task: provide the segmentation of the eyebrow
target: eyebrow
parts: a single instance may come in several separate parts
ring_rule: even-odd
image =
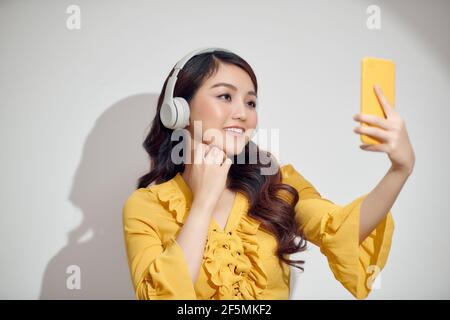
[[[224,86],[234,90],[237,91],[237,88],[233,85],[228,83],[220,82],[221,83],[217,83],[210,87],[210,89],[220,86]],[[253,91],[248,91],[247,94],[254,95],[256,98],[257,96],[257,94]]]

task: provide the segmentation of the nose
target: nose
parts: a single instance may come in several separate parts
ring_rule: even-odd
[[[232,116],[233,119],[240,119],[244,121],[246,120],[247,116],[247,111],[246,107],[245,102],[239,102],[233,107]]]

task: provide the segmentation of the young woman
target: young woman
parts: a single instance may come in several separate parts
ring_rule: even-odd
[[[257,82],[254,72],[247,62],[237,55],[226,50],[217,50],[193,55],[179,72],[173,92],[173,97],[183,97],[189,104],[189,121],[184,128],[182,161],[174,161],[174,155],[180,142],[173,138],[176,131],[164,125],[161,119],[161,107],[164,101],[169,75],[165,82],[158,100],[157,111],[150,131],[143,145],[151,160],[151,170],[139,179],[137,188],[127,200],[123,208],[124,233],[130,271],[137,299],[288,299],[290,291],[290,266],[302,269],[303,260],[290,260],[288,255],[306,250],[307,241],[319,246],[337,280],[359,300],[370,294],[372,281],[385,265],[389,254],[394,225],[390,209],[413,167],[414,157],[403,122],[377,91],[388,117],[384,119],[365,116],[355,120],[377,125],[359,132],[383,139],[384,143],[366,150],[388,152],[393,165],[383,180],[371,193],[362,195],[343,207],[325,198],[290,164],[280,167],[272,155],[259,149],[251,140],[251,133],[257,126]],[[262,174],[263,169],[275,168],[271,174]],[[202,124],[199,133],[195,123]]]

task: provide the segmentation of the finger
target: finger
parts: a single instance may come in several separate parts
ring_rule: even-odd
[[[229,169],[233,162],[230,158],[227,157],[223,163],[222,162],[222,167],[226,169]]]
[[[216,161],[217,155],[217,148],[215,147],[210,147],[210,148],[208,152],[205,157],[205,161],[206,160],[208,164],[216,164],[217,160]]]
[[[199,147],[200,143],[195,139],[191,137],[188,140],[188,141],[186,149],[186,162],[187,160],[189,164],[195,163],[195,159],[199,157],[199,153],[201,150]]]
[[[223,153],[222,150],[217,147],[215,147],[215,152],[214,156],[215,164],[220,165],[223,163],[224,159]]]
[[[378,99],[382,107],[385,114],[386,118],[390,118],[393,115],[394,111],[392,107],[390,105],[383,93],[381,89],[378,85],[374,85],[374,89]]]
[[[209,145],[206,145],[208,149],[208,152],[210,152],[214,150],[215,150],[215,152],[219,150],[220,150],[216,145],[212,144],[207,144]]]
[[[223,156],[222,163],[225,162],[228,157],[227,156],[226,152],[222,151]]]
[[[205,156],[206,156],[210,153],[214,151],[214,145],[205,144]]]
[[[204,160],[205,146],[202,144],[198,144],[194,152],[194,163],[196,164],[200,164],[204,162]]]
[[[220,160],[219,164],[223,164],[227,159],[227,154],[221,149],[220,148],[219,155],[219,160]]]
[[[203,144],[204,148],[204,149],[203,157],[207,157],[205,156],[210,152],[211,148],[209,145],[205,144]]]
[[[354,116],[353,119],[362,123],[364,122],[365,123],[376,126],[380,128],[388,130],[392,128],[390,122],[386,119],[376,115],[366,114],[359,113]]]
[[[360,145],[360,148],[366,151],[379,152],[386,152],[388,151],[387,146],[386,144],[382,143],[378,144],[364,144]]]
[[[202,144],[201,142],[196,139],[194,138],[196,137],[193,137],[190,139],[192,144],[192,148],[196,150],[198,147],[198,146]]]
[[[214,149],[214,154],[211,156],[215,157],[214,159],[214,163],[219,165],[223,163],[224,162],[226,157],[226,153],[219,147],[213,144],[209,144],[208,146],[212,149],[210,150]]]
[[[387,131],[386,130],[375,127],[366,126],[362,126],[354,129],[354,132],[357,133],[377,138],[379,140],[383,140],[381,141],[385,142],[389,140],[389,135]]]
[[[214,158],[211,156],[212,152],[210,151],[208,155],[204,158],[204,163],[207,164],[213,164],[214,162]]]
[[[221,159],[220,163],[224,162],[226,157],[226,155],[224,151],[219,147],[215,145],[213,145],[215,149],[217,152],[216,151],[217,156]]]
[[[220,165],[222,165],[224,161],[224,157],[218,152],[215,159],[215,164]]]
[[[218,155],[220,159],[220,163],[218,164],[221,164],[226,160],[227,156],[226,152],[222,149],[218,147],[216,147],[218,151]]]

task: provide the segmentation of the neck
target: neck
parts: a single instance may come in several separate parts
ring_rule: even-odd
[[[192,191],[191,178],[191,171],[192,165],[190,164],[185,164],[185,167],[183,172],[182,175],[184,179],[191,189]]]

